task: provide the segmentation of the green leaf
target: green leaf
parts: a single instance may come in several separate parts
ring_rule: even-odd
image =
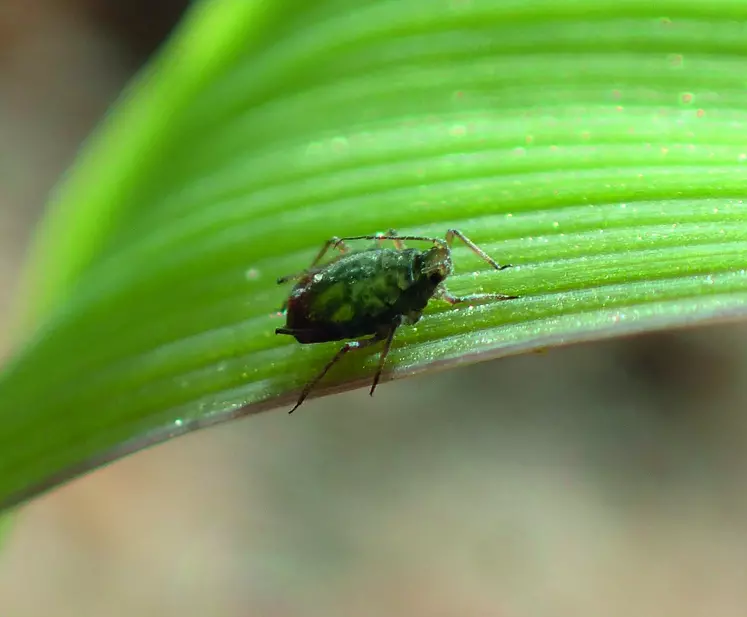
[[[497,260],[517,267],[493,272],[466,249],[455,249],[456,275],[448,282],[453,293],[498,292],[520,295],[519,300],[458,310],[432,303],[421,322],[398,333],[384,379],[543,347],[745,316],[747,304],[747,209],[742,201],[747,179],[746,3],[736,0],[644,2],[640,0],[427,0],[283,2],[216,0],[197,4],[180,31],[107,118],[54,199],[38,234],[27,274],[22,343],[0,379],[0,505],[7,507],[108,460],[185,431],[292,402],[303,384],[321,368],[338,344],[303,346],[272,333],[284,320],[276,311],[289,289],[275,285],[276,277],[304,268],[327,238],[388,230],[442,236],[449,227],[460,228]],[[317,394],[366,384],[378,357],[376,348],[350,356],[332,371]]]

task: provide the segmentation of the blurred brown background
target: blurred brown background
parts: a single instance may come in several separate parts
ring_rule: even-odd
[[[291,418],[280,410],[176,440],[98,471],[34,502],[22,511],[0,555],[0,617],[73,616],[382,617],[518,616],[747,615],[747,409],[747,336],[744,328],[732,327],[651,336],[499,361],[383,386],[372,400],[363,391],[312,401]],[[8,353],[9,316],[25,246],[49,190],[72,160],[79,145],[129,77],[173,27],[186,1],[0,0],[0,351]]]

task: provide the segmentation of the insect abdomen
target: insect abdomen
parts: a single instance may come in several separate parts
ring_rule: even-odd
[[[304,341],[296,335],[298,342],[316,342],[337,340],[375,334],[381,327],[389,324],[400,312],[399,306],[403,295],[412,283],[411,261],[400,252],[381,251],[377,253],[359,253],[342,258],[328,268],[316,273],[299,283],[290,296],[288,308],[287,327],[296,330],[316,330],[312,333],[302,335]]]

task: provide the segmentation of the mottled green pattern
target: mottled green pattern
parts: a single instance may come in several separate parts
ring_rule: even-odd
[[[310,318],[322,325],[327,322],[347,322],[351,324],[351,336],[364,325],[378,325],[381,316],[391,312],[406,289],[412,286],[416,281],[413,265],[417,250],[374,249],[344,255],[317,272],[307,284],[308,289],[303,292],[310,295],[308,310]],[[375,331],[369,327],[369,333]]]

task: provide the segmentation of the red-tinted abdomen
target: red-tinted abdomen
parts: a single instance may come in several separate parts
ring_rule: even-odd
[[[306,273],[291,291],[287,306],[285,333],[291,334],[301,343],[315,343],[385,334],[398,317],[422,310],[433,291],[415,283],[413,276],[413,269],[418,253],[414,251],[403,251],[379,249],[343,255],[321,269]]]
[[[344,324],[314,319],[313,314],[314,289],[310,287],[301,287],[292,294],[288,301],[286,317],[286,328],[293,331],[293,335],[299,343],[305,344],[335,341],[358,336],[369,333],[353,332]]]

